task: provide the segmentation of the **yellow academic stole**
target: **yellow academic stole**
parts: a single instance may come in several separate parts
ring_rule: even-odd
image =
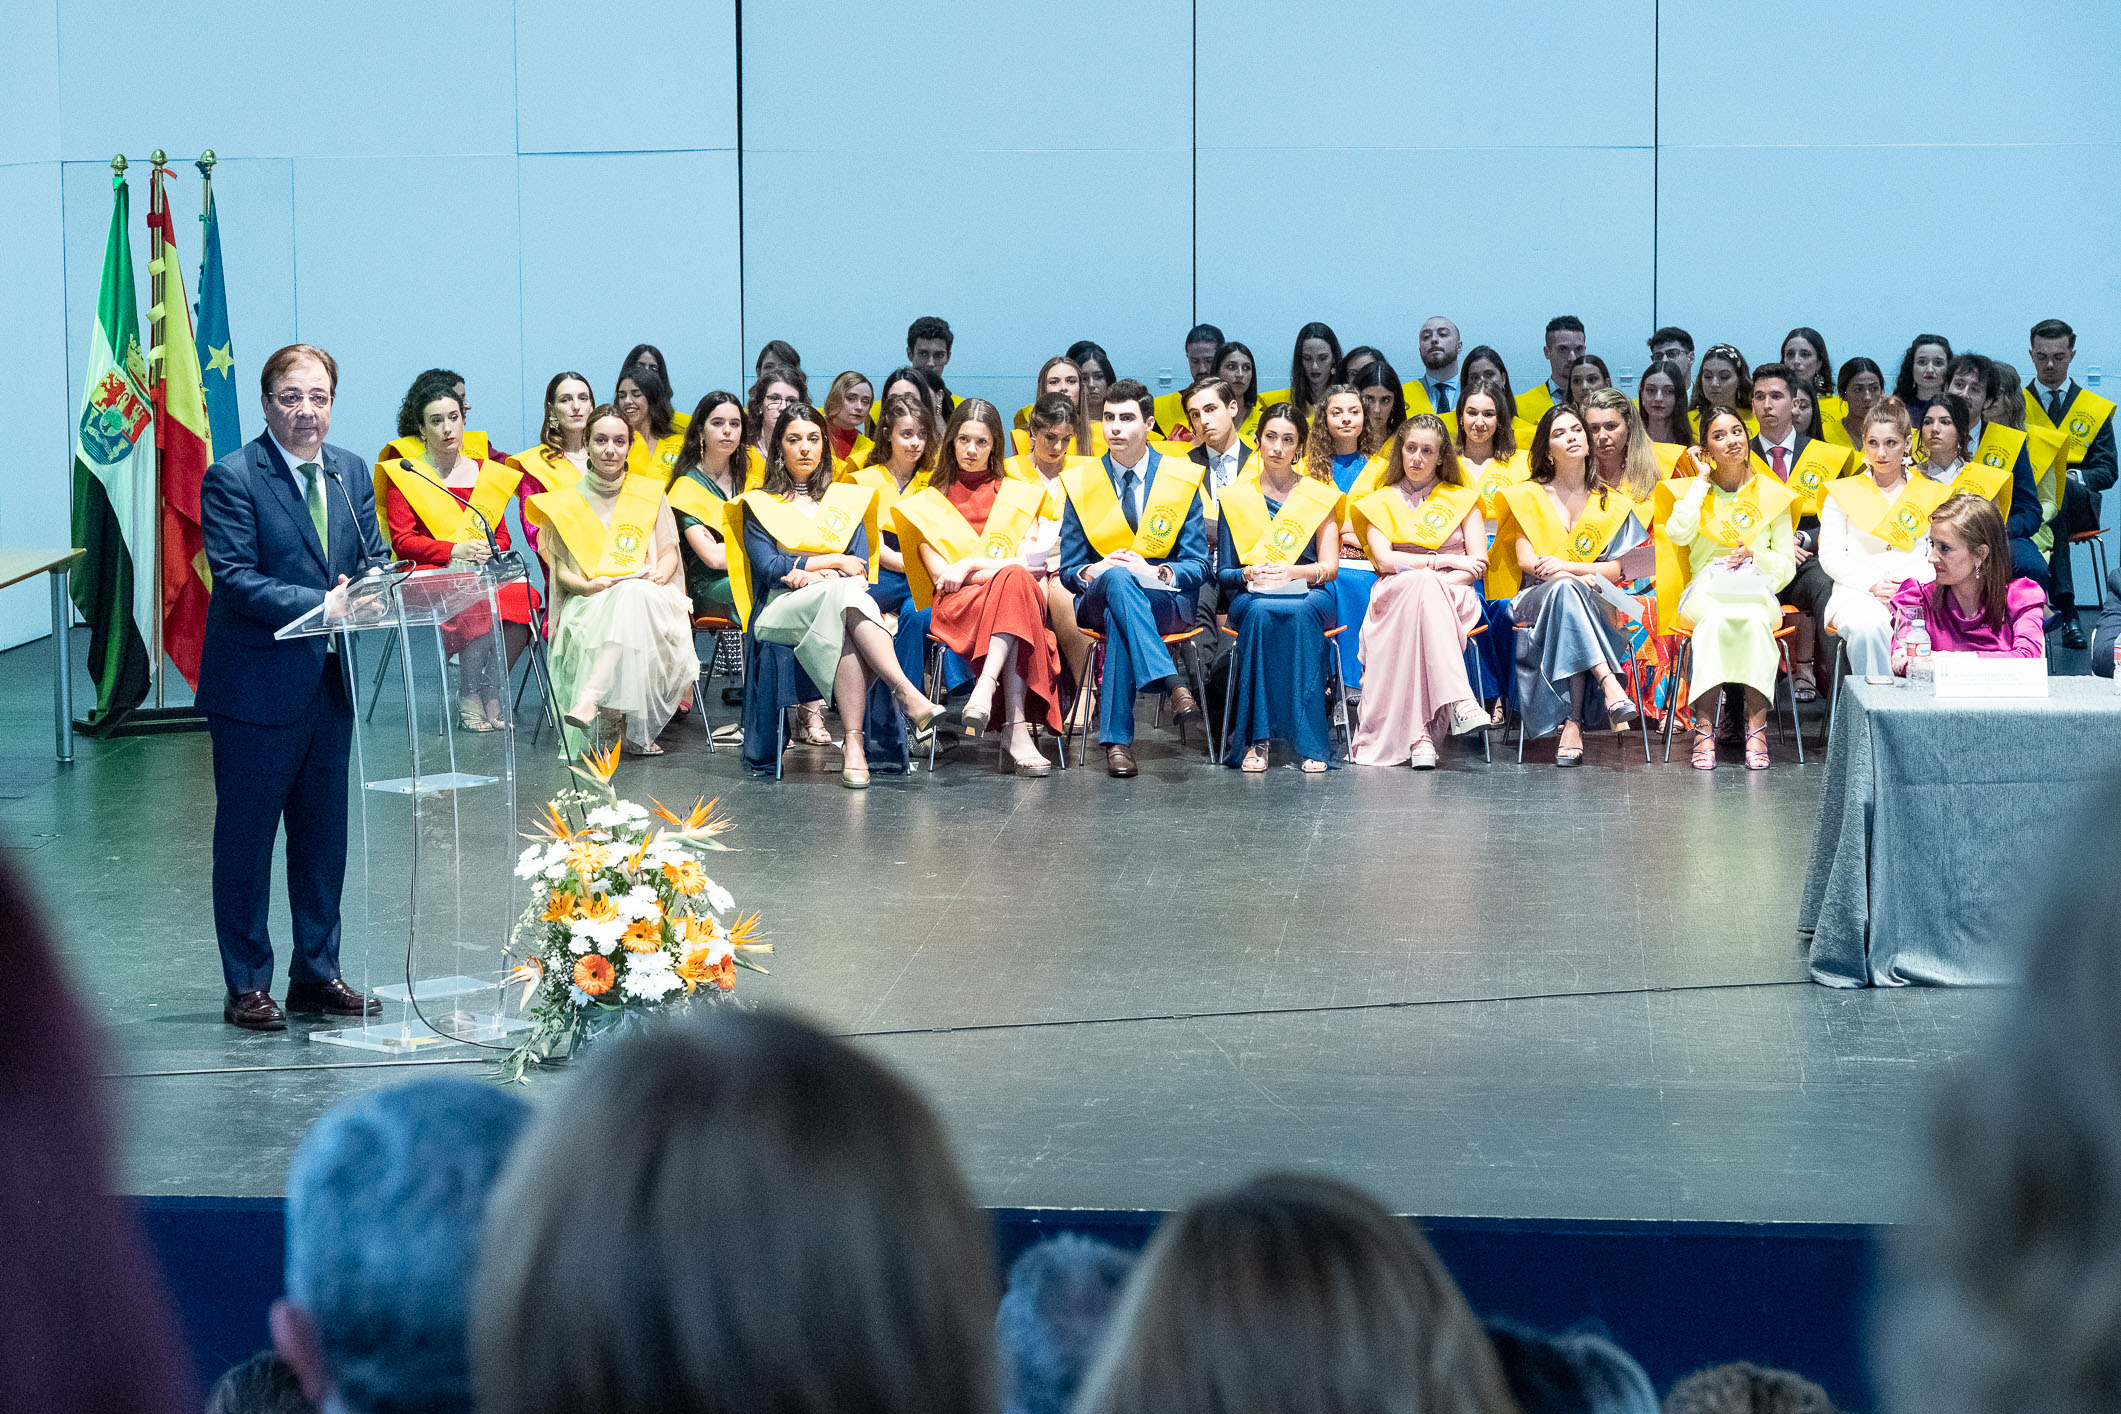
[[[1853,449],[1835,446],[1822,439],[1810,439],[1791,468],[1786,486],[1795,494],[1794,514],[1800,519],[1817,516],[1830,483],[1849,475],[1854,459]]]
[[[636,433],[629,448],[627,468],[630,475],[660,475],[666,482],[682,449],[683,434],[674,432],[651,444]]]
[[[2026,433],[1992,422],[1985,425],[1982,438],[1969,462],[2013,473],[2016,461],[2025,444]]]
[[[1794,503],[1795,495],[1771,473],[1763,474],[1756,472],[1735,495],[1725,499],[1712,495],[1704,502],[1700,531],[1714,542],[1734,548],[1747,544],[1763,532],[1772,519],[1786,513]],[[1682,487],[1691,492],[1691,483],[1685,479],[1666,482],[1676,502]]]
[[[423,437],[414,435],[397,438],[388,443],[376,459],[378,463],[403,457],[424,462],[427,454]],[[497,460],[493,452],[488,434],[481,430],[467,430],[461,435],[460,454],[479,461]]]
[[[931,487],[907,494],[890,511],[902,550],[905,572],[916,608],[928,608],[934,596],[933,580],[919,550],[924,543],[932,547],[948,564],[972,558],[1016,559],[1023,536],[1035,525],[1045,489],[1019,479],[1006,479],[999,487],[984,530],[975,530],[944,493]]]
[[[1830,484],[1828,493],[1857,528],[1874,536],[1899,551],[1910,551],[1927,532],[1930,515],[1950,494],[1948,486],[1920,475],[1910,476],[1891,500],[1869,475],[1846,477]]]
[[[1057,521],[1062,517],[1066,496],[1058,475],[1049,482],[1038,469],[1028,452],[1005,459],[1003,473],[1006,479],[1024,481],[1039,486],[1042,498],[1038,513],[1040,519]],[[1067,456],[1063,458],[1063,469],[1094,461],[1096,459]]]
[[[2026,393],[2026,416],[2029,429],[2057,430],[2067,437],[2069,445],[2069,462],[2074,465],[2082,460],[2091,442],[2115,411],[2116,403],[2081,388],[2063,413],[2062,425],[2058,428],[2048,416],[2037,385]]]
[[[1969,462],[1949,485],[1948,494],[1970,494],[1994,503],[2007,518],[2009,494],[2014,479],[2008,468],[1997,468]]]
[[[1128,546],[1145,559],[1160,559],[1169,553],[1182,530],[1191,502],[1198,496],[1203,468],[1187,459],[1160,456],[1142,508],[1138,530],[1129,527],[1118,496],[1102,463],[1087,463],[1064,470],[1061,479],[1091,545],[1103,557]]]
[[[726,499],[718,495],[716,491],[688,473],[673,479],[666,495],[674,511],[682,511],[720,532],[724,522]]]
[[[879,518],[887,517],[903,496],[910,496],[928,488],[933,478],[933,469],[916,471],[902,493],[891,472],[885,466],[863,467],[854,473],[847,483],[872,490],[876,493]]]
[[[2035,470],[2036,494],[2043,508],[2044,519],[2051,520],[2059,508],[2070,459],[2071,444],[2065,433],[2058,429],[2029,427],[2026,434],[2028,452]]]
[[[1486,589],[1488,598],[1512,598],[1523,581],[1511,541],[1520,536],[1528,541],[1536,552],[1576,563],[1595,563],[1631,514],[1636,513],[1636,503],[1623,492],[1608,488],[1590,495],[1573,527],[1563,526],[1554,501],[1545,486],[1526,481],[1506,487],[1500,500],[1505,525],[1494,538]]]
[[[431,536],[437,540],[484,543],[485,533],[467,507],[436,481],[440,480],[431,466],[406,471],[400,458],[377,466],[379,498],[383,478],[398,490]],[[484,517],[488,525],[499,526],[508,504],[524,474],[502,463],[482,462],[468,505]],[[436,480],[423,479],[422,471]]]
[[[1367,554],[1369,545],[1367,535],[1372,526],[1383,533],[1393,548],[1406,545],[1434,552],[1476,508],[1478,497],[1477,487],[1440,483],[1416,506],[1411,506],[1398,486],[1381,488],[1353,504],[1350,514],[1354,529]]]
[[[1265,497],[1256,478],[1242,478],[1224,489],[1218,499],[1225,532],[1233,537],[1242,565],[1293,564],[1315,536],[1323,521],[1337,511],[1342,497],[1332,484],[1301,476],[1279,511],[1269,518]]]
[[[754,606],[750,564],[743,551],[744,515],[747,508],[783,549],[796,554],[840,553],[848,546],[857,525],[867,530],[868,580],[876,581],[881,546],[877,520],[877,497],[874,488],[850,483],[834,483],[819,504],[815,517],[806,516],[787,502],[759,490],[751,490],[722,505],[724,544],[731,549],[728,559],[732,595],[741,621],[748,628]]]
[[[1524,452],[1518,452],[1506,459],[1492,458],[1473,484],[1477,494],[1478,505],[1484,518],[1492,524],[1501,518],[1501,499],[1506,487],[1524,482],[1528,477],[1528,462]]]
[[[536,519],[551,527],[560,537],[577,564],[591,578],[617,578],[634,574],[647,566],[656,521],[664,496],[663,481],[658,477],[629,475],[623,484],[607,526],[589,506],[582,486],[547,492],[529,498]]]
[[[544,490],[558,490],[571,488],[581,477],[582,472],[564,455],[541,444],[509,458],[509,464],[537,481]]]

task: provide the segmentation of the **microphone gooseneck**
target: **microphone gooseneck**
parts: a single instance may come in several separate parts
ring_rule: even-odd
[[[341,473],[320,462],[319,464],[325,475],[337,486],[349,514],[349,520],[361,542],[362,548],[355,565],[356,571],[380,569],[380,564],[367,553],[365,538],[361,538],[359,518],[346,487]]]
[[[489,553],[489,563],[496,572],[521,566],[520,556],[512,550],[503,552],[498,546],[493,526],[488,517],[467,499],[462,504],[475,519],[483,534]],[[423,471],[410,458],[400,458],[399,465],[401,469],[454,496],[446,484]]]

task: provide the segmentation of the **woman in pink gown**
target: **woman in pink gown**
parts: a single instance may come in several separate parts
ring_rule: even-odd
[[[1465,735],[1490,725],[1467,674],[1464,652],[1470,631],[1483,619],[1479,585],[1486,570],[1488,536],[1475,489],[1461,471],[1447,425],[1433,413],[1408,418],[1387,446],[1384,484],[1355,503],[1350,520],[1379,576],[1360,630],[1365,693],[1353,753],[1357,763],[1433,769],[1438,759],[1434,731]]]

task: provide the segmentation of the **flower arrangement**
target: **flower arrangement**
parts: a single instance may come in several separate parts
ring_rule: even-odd
[[[511,937],[510,956],[518,960],[503,985],[523,984],[532,1028],[502,1064],[503,1078],[520,1079],[530,1066],[562,1060],[599,1036],[643,1022],[654,1013],[732,997],[738,967],[764,972],[751,955],[772,951],[762,939],[757,914],[737,916],[733,897],[706,873],[698,854],[727,848],[716,839],[731,823],[702,798],[683,818],[654,800],[652,810],[618,797],[610,783],[620,756],[616,744],[604,753],[587,752],[572,770],[588,787],[563,790],[546,807],[540,827],[517,861],[516,876],[530,882],[530,899]]]

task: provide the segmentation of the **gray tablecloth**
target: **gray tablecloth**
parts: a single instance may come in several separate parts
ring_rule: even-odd
[[[1837,710],[1820,815],[1799,916],[1799,939],[1809,947],[1813,980],[1830,986],[1996,984],[2016,980],[2020,965],[2012,926],[2050,874],[2090,796],[2121,769],[2121,698],[2103,678],[2056,677],[2045,700],[1939,700],[1928,690],[1847,679]]]

